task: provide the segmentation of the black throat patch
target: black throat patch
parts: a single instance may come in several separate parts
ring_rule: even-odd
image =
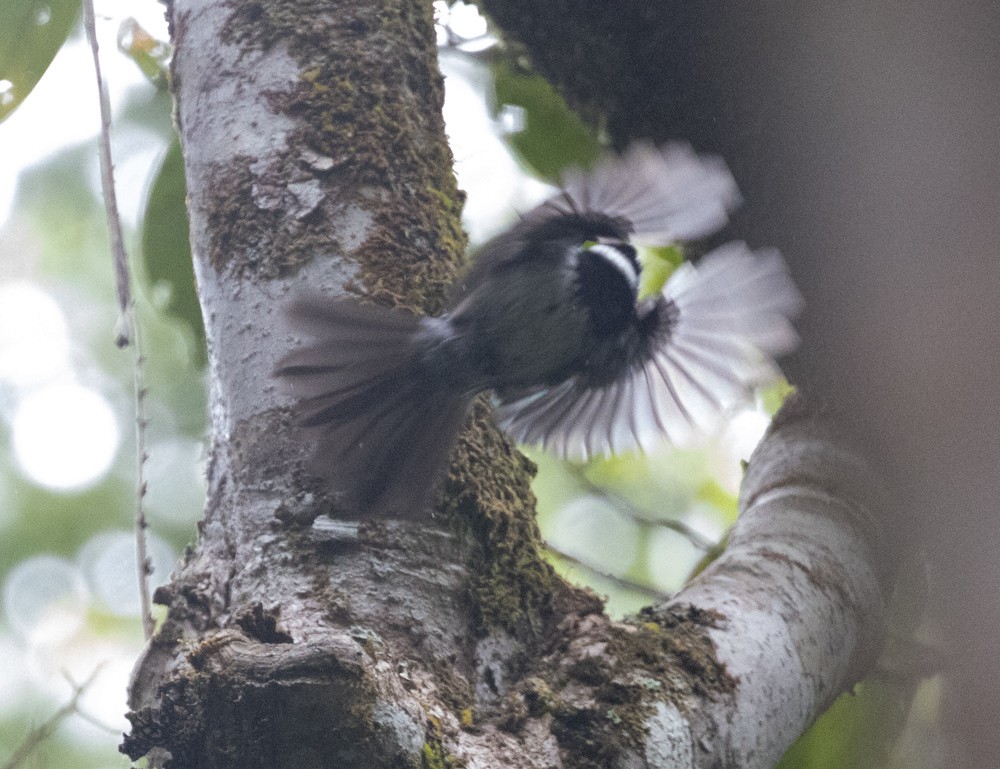
[[[602,338],[616,335],[625,330],[634,317],[640,268],[634,248],[627,244],[617,243],[597,245],[581,249],[577,253],[576,281],[577,295],[583,306],[587,309],[592,329],[597,336]]]

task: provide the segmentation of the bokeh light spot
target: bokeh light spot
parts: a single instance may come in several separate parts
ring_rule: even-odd
[[[21,562],[9,574],[4,589],[4,609],[7,620],[13,629],[32,644],[38,644],[58,642],[72,636],[81,627],[85,617],[87,592],[78,568],[71,561],[52,555],[38,555]]]
[[[743,477],[742,462],[747,461],[764,436],[772,418],[761,410],[752,407],[743,410],[734,415],[726,424],[715,442],[715,449],[709,459],[713,474],[723,488],[734,495],[738,493]]]
[[[140,609],[134,533],[122,530],[111,530],[95,535],[81,548],[78,559],[88,586],[106,610],[117,616],[139,616]],[[176,560],[172,547],[161,538],[147,531],[147,552],[153,569],[150,579],[150,587],[154,588],[168,579]]]
[[[463,224],[473,243],[480,243],[498,232],[515,218],[515,211],[525,211],[547,198],[553,191],[551,187],[524,174],[518,162],[498,134],[502,130],[494,122],[482,97],[482,91],[492,89],[492,75],[484,65],[458,56],[442,55],[440,64],[445,80],[445,100],[443,111],[449,142],[456,160],[454,169],[460,188],[468,194],[463,211]]]
[[[159,442],[150,447],[146,467],[147,487],[146,504],[156,520],[164,520],[174,524],[189,525],[201,515],[207,494],[207,484],[204,471],[204,448],[200,442],[178,439]]]
[[[463,38],[473,38],[487,34],[487,22],[475,5],[462,2],[456,2],[449,9],[448,23],[453,32]]]
[[[748,460],[766,432],[771,420],[769,416],[760,410],[752,409],[746,409],[738,414],[732,419],[727,427],[726,432],[731,448],[732,454],[740,460]]]
[[[13,448],[19,467],[28,478],[39,485],[58,490],[77,490],[94,485],[107,473],[115,456],[120,439],[116,417],[106,399],[97,392],[76,384],[50,386],[33,391],[19,402],[13,421]]]
[[[21,388],[38,385],[68,370],[70,342],[65,317],[58,303],[45,291],[30,282],[15,282],[0,286],[0,379]]]
[[[689,540],[668,529],[652,529],[648,546],[648,567],[650,576],[659,589],[668,592],[678,590],[689,575],[702,554]]]

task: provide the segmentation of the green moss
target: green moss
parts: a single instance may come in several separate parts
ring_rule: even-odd
[[[577,769],[596,769],[616,765],[626,752],[641,751],[647,735],[646,724],[657,702],[670,701],[683,709],[693,696],[716,698],[730,694],[737,683],[716,659],[715,650],[707,631],[721,620],[717,614],[690,607],[675,607],[668,611],[647,610],[629,624],[613,623],[604,618],[592,624],[588,634],[588,652],[566,665],[568,655],[560,652],[542,663],[550,669],[535,668],[537,675],[524,680],[515,697],[508,697],[500,726],[516,733],[529,717],[551,715],[553,733],[558,741],[565,765]],[[564,642],[560,638],[551,639],[552,648],[562,648]],[[567,640],[578,637],[569,628]]]
[[[477,560],[470,589],[481,631],[499,628],[523,637],[539,634],[552,614],[553,595],[566,589],[551,567],[541,556],[541,537],[534,515],[534,497],[530,489],[530,479],[535,470],[534,465],[517,451],[496,427],[486,400],[481,398],[474,405],[467,428],[457,442],[451,470],[445,484],[445,512],[474,537],[478,545]]]
[[[440,702],[461,720],[463,713],[471,708],[475,703],[475,697],[472,684],[460,673],[456,669],[455,664],[438,659],[432,659],[429,664],[433,672],[435,684],[437,688],[436,695]]]
[[[737,682],[717,659],[716,650],[707,630],[717,627],[722,618],[719,614],[692,606],[675,607],[666,612],[651,608],[644,609],[639,616],[640,623],[633,633],[622,632],[617,635],[611,649],[625,664],[645,668],[650,674],[650,680],[663,680],[662,676],[669,670],[676,674],[678,663],[682,674],[682,681],[671,680],[671,688],[711,697],[721,696],[733,692]]]
[[[432,742],[425,742],[422,747],[421,756],[421,769],[456,769],[460,766],[446,750],[439,740]]]
[[[590,656],[573,662],[568,669],[568,675],[573,679],[592,686],[598,686],[606,683],[609,678],[608,665],[601,656]]]
[[[525,704],[527,708],[527,714],[533,717],[538,717],[557,708],[558,700],[548,683],[537,677],[530,677],[524,682],[523,691]]]
[[[666,611],[648,610],[630,623],[613,623],[605,617],[586,619],[586,612],[578,616],[586,625],[586,644],[576,652],[571,642],[581,640],[579,622],[564,622],[547,641],[555,653],[536,661],[532,676],[525,677],[517,688],[505,698],[497,723],[500,728],[518,734],[530,718],[551,717],[551,729],[558,742],[565,766],[575,769],[600,769],[618,765],[626,754],[642,751],[647,735],[646,725],[658,702],[671,702],[683,709],[695,696],[718,698],[733,692],[736,682],[717,661],[708,630],[719,623],[719,615],[689,607],[676,607]]]
[[[443,745],[440,721],[431,715],[428,720],[428,734],[421,750],[421,769],[460,769],[465,765],[452,756]]]
[[[552,732],[558,741],[566,766],[576,769],[600,769],[617,765],[622,754],[626,749],[640,750],[646,735],[645,723],[652,709],[639,689],[612,679],[616,666],[612,657],[592,666],[576,664],[568,671],[571,679],[591,686],[591,697],[581,697],[576,689],[547,694],[545,711],[552,714]],[[582,682],[581,675],[588,680]]]
[[[367,240],[347,256],[360,267],[354,289],[384,302],[436,312],[441,309],[448,284],[464,259],[466,240],[459,219],[463,199],[456,185],[442,121],[443,83],[437,67],[431,6],[422,0],[390,0],[364,5],[350,0],[263,0],[235,5],[222,38],[246,49],[266,51],[282,45],[300,66],[299,81],[289,89],[263,94],[270,109],[295,120],[286,150],[270,159],[267,168],[250,167],[257,159],[247,157],[216,171],[207,208],[213,237],[209,258],[215,269],[248,270],[267,277],[284,274],[313,257],[344,253],[342,246],[332,235],[329,222],[351,205],[373,216]],[[319,201],[312,210],[297,209],[290,183],[318,183]]]
[[[627,731],[621,723],[614,723],[603,709],[570,709],[563,711],[557,711],[553,721],[552,730],[565,757],[565,765],[574,769],[607,769],[618,765],[618,759],[631,742]]]

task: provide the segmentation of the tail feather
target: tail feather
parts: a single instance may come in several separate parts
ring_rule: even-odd
[[[425,351],[433,340],[425,320],[414,315],[363,304],[349,299],[336,300],[306,299],[293,304],[289,313],[294,326],[312,336],[315,342],[290,353],[280,363],[276,372],[288,393],[298,400],[299,424],[319,434],[310,469],[328,482],[346,511],[367,515],[405,515],[421,510],[446,466],[450,450],[467,413],[469,398],[442,385],[439,374],[427,368]]]

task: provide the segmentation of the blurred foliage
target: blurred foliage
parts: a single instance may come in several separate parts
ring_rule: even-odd
[[[736,519],[736,497],[722,488],[710,473],[705,452],[666,447],[655,455],[630,454],[593,460],[583,465],[559,460],[536,449],[523,449],[540,468],[533,487],[538,499],[538,515],[543,534],[554,549],[553,564],[570,581],[583,582],[607,598],[607,609],[615,617],[633,613],[649,603],[651,594],[664,595],[680,586],[701,562],[716,539],[699,532],[699,524],[720,533]],[[634,587],[623,586],[622,580],[632,583]],[[691,524],[695,530],[684,533]]]
[[[142,254],[145,277],[151,286],[159,308],[169,315],[181,321],[191,332],[195,341],[193,348],[200,366],[206,364],[205,335],[200,306],[196,290],[189,236],[184,165],[179,140],[175,137],[171,142],[152,184],[146,203],[142,234]]]
[[[684,256],[682,248],[678,245],[648,247],[640,249],[640,255],[642,262],[642,271],[640,276],[639,295],[641,299],[661,292],[667,280],[674,270],[682,263]]]
[[[572,112],[548,82],[537,74],[525,71],[515,63],[505,58],[497,58],[491,68],[494,77],[495,103],[501,106],[514,105],[524,110],[525,121],[523,129],[507,137],[512,147],[527,167],[537,176],[549,182],[557,182],[561,170],[573,166],[589,166],[600,154],[600,146],[576,114]]]
[[[901,687],[895,683],[879,679],[870,679],[859,684],[853,693],[842,695],[816,723],[791,747],[776,769],[883,769],[894,765],[893,759],[898,739],[906,723],[914,691],[909,687]]]
[[[0,122],[4,120],[27,96],[44,73],[69,34],[80,8],[79,0],[3,0],[0,4],[0,86],[8,80],[10,87],[0,87]]]
[[[41,488],[12,473],[8,481],[8,491],[17,508],[6,512],[15,514],[3,529],[4,543],[17,543],[16,547],[6,546],[0,550],[0,573],[5,574],[17,563],[34,554],[53,553],[71,557],[98,531],[115,526],[129,526],[134,495],[134,486],[125,478],[110,476],[102,483],[86,490],[69,494],[56,492]],[[41,515],[44,515],[44,525],[39,525]]]
[[[134,61],[141,71],[151,83],[159,88],[166,86],[169,76],[169,63],[173,48],[169,44],[154,37],[133,18],[128,18],[123,21],[119,28],[118,41],[119,50]]]
[[[56,300],[67,322],[70,347],[69,371],[59,374],[101,393],[115,414],[122,441],[109,473],[85,489],[64,491],[40,487],[20,470],[14,458],[10,417],[19,392],[0,378],[0,582],[6,600],[10,570],[35,555],[61,555],[81,576],[86,604],[78,627],[24,637],[5,612],[0,628],[0,644],[7,672],[0,672],[0,764],[8,758],[29,732],[69,699],[71,688],[61,677],[64,668],[80,681],[102,660],[112,660],[81,705],[101,726],[71,715],[32,753],[25,766],[83,769],[130,765],[116,750],[123,724],[124,690],[128,669],[143,643],[138,617],[123,616],[96,593],[85,563],[86,546],[105,532],[131,531],[135,494],[136,451],[134,446],[131,356],[113,345],[117,312],[104,209],[97,183],[97,155],[93,139],[61,149],[20,172],[10,216],[0,232],[0,283],[28,281]],[[160,82],[131,89],[116,107],[113,141],[120,198],[127,217],[126,237],[137,279],[136,302],[143,333],[150,422],[147,438],[155,462],[163,445],[195,446],[205,438],[206,393],[204,338],[196,305],[184,210],[183,174],[172,126],[171,101]],[[0,79],[12,79],[21,97],[42,73],[71,27],[80,3],[3,1],[0,6]],[[185,466],[170,466],[149,483],[161,500],[184,499],[184,503],[149,510],[152,534],[177,554],[193,539],[202,501],[190,493],[198,453],[189,450]],[[43,10],[52,16],[40,29],[51,36],[39,41],[31,24]],[[131,581],[132,562],[120,564],[121,579]],[[92,88],[92,73],[84,69],[80,80]],[[12,62],[29,74],[8,75]],[[6,158],[14,158],[17,148],[5,145]]]

